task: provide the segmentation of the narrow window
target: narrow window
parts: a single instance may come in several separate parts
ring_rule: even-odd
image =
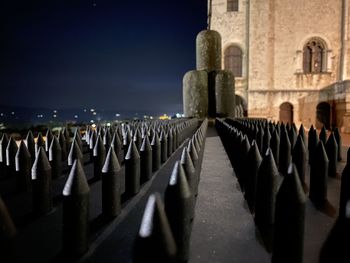
[[[238,0],[227,0],[227,12],[230,12],[239,11],[239,4]]]
[[[224,68],[227,70],[233,71],[232,72],[234,76],[235,77],[242,77],[242,51],[239,47],[235,46],[230,46],[225,50],[224,57]]]
[[[325,53],[325,45],[320,41],[313,39],[314,40],[311,40],[304,46],[303,51],[303,69],[304,73],[320,73],[325,71],[325,57],[324,59]]]

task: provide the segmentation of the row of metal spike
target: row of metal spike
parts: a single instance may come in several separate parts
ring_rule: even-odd
[[[198,193],[198,186],[200,178],[200,172],[205,140],[205,136],[209,120],[205,119],[199,128],[189,141],[187,146],[183,148],[181,159],[175,163],[164,196],[164,205],[161,197],[159,193],[155,193],[149,196],[144,212],[138,235],[136,239],[134,254],[134,262],[153,262],[157,263],[176,262],[187,262],[189,258],[189,245],[195,206],[196,197]]]
[[[87,127],[85,136],[81,136],[80,128],[76,129],[72,139],[65,128],[60,131],[57,138],[49,129],[45,141],[40,132],[35,142],[33,134],[29,131],[25,141],[23,140],[18,148],[14,139],[3,134],[0,144],[2,147],[0,155],[7,164],[2,163],[1,171],[6,171],[6,176],[16,176],[17,191],[30,191],[32,195],[33,212],[38,215],[44,215],[52,211],[52,194],[53,180],[62,176],[62,167],[63,161],[67,162],[70,171],[62,192],[63,205],[62,238],[62,246],[63,254],[70,258],[78,258],[88,250],[89,222],[89,184],[83,168],[85,141],[89,141],[88,146],[95,145],[90,150],[90,155],[94,163],[94,181],[102,179],[101,195],[102,199],[102,215],[106,218],[116,217],[121,212],[121,195],[124,190],[126,198],[131,198],[139,192],[141,184],[151,178],[153,172],[159,170],[161,166],[183,141],[193,133],[197,126],[198,120],[194,119],[188,120],[123,124],[116,127],[110,141],[107,135],[113,131],[108,127],[99,127],[95,130],[91,127]],[[6,243],[11,244],[16,235],[16,228],[12,221],[4,203],[0,199],[0,221],[6,223],[0,231],[0,239]],[[125,145],[120,143],[119,134],[120,130],[125,130],[122,134]],[[121,173],[121,163],[125,163],[125,174]],[[121,176],[125,176],[125,186],[121,185]],[[12,249],[7,249],[10,256]],[[148,140],[152,135],[152,143]],[[143,142],[138,144],[139,138]],[[132,139],[128,138],[133,133]]]
[[[298,134],[295,125],[274,124],[265,120],[235,119],[228,119],[224,120],[216,119],[216,126],[225,146],[234,168],[235,173],[262,237],[267,251],[272,252],[272,262],[303,262],[304,232],[306,194],[308,190],[305,180],[305,174],[307,162],[305,130],[301,124]],[[323,209],[327,201],[327,176],[336,177],[336,162],[341,159],[341,153],[338,149],[338,143],[341,148],[341,138],[337,129],[331,133],[327,141],[325,128],[322,129],[319,138],[315,129],[310,128],[308,141],[310,172],[309,197],[318,209]],[[344,204],[341,200],[339,217],[344,219]],[[347,198],[346,204],[350,198],[349,189],[349,183],[347,183],[347,190],[341,190],[348,193],[340,200]],[[343,174],[344,182],[349,176],[345,168]],[[342,187],[346,184],[342,181]],[[326,151],[324,146],[325,141]]]

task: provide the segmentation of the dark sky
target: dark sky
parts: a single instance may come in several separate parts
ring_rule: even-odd
[[[18,1],[10,0],[11,4],[1,4],[0,11],[0,104],[22,106],[58,108],[91,108],[138,111],[154,109],[160,112],[171,112],[182,110],[182,77],[185,72],[195,68],[195,38],[197,33],[206,28],[206,0],[149,0],[82,0],[78,1],[74,0]]]

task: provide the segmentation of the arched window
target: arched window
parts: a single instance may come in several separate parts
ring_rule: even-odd
[[[224,55],[224,68],[227,70],[231,70],[235,78],[236,77],[242,77],[242,51],[239,47],[235,46],[230,46],[225,50]]]
[[[230,12],[239,11],[239,1],[237,0],[227,0],[227,12]]]
[[[311,39],[311,40],[307,42],[303,49],[303,69],[304,73],[318,73],[325,72],[326,70],[326,48],[324,42],[318,39]]]

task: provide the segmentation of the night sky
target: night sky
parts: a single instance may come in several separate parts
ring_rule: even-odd
[[[15,1],[0,6],[0,105],[8,105],[32,107],[63,108],[93,108],[111,110],[125,110],[139,112],[152,110],[160,112],[173,112],[182,111],[182,78],[185,72],[195,68],[195,38],[197,33],[206,27],[207,0],[178,0],[174,1],[160,0],[149,1],[139,0],[110,1],[106,0],[75,0]]]

